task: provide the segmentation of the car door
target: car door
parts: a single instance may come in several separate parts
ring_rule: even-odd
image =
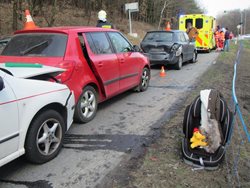
[[[120,77],[118,59],[115,53],[114,52],[105,32],[88,32],[90,33],[85,33],[85,38],[87,41],[87,45],[86,46],[93,70],[98,81],[99,81],[101,88],[103,88],[107,97],[109,98],[119,92],[119,75]]]
[[[178,34],[180,43],[182,46],[183,61],[183,62],[187,61],[188,57],[188,49],[189,51],[188,47],[188,43],[185,38],[182,32],[179,32]]]
[[[18,106],[16,100],[15,94],[14,94],[12,89],[8,83],[2,76],[1,71],[0,72],[0,82],[4,84],[4,88],[1,88],[0,93],[0,121],[1,119],[0,128],[0,160],[12,154],[18,150],[19,143],[19,139],[18,110]]]
[[[187,40],[188,46],[188,60],[192,59],[193,57],[193,53],[195,49],[195,42],[190,42],[188,35],[184,32],[183,32],[186,42]]]
[[[133,48],[131,44],[127,41],[127,39],[118,32],[108,32],[108,35],[115,50],[118,59],[120,71],[120,90],[125,90],[130,88],[138,84],[139,79],[138,78],[139,74],[139,70],[141,66],[140,61],[137,55],[137,52],[133,52]]]

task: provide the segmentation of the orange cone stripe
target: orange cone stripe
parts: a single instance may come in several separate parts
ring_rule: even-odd
[[[34,22],[30,14],[29,10],[25,10],[25,15],[26,21],[24,25],[24,29],[23,27],[24,30],[33,29],[37,28],[37,27]]]

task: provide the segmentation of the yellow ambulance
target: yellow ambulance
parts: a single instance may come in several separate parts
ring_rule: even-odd
[[[194,27],[196,27],[199,33],[198,37],[196,39],[196,46],[197,50],[200,50],[210,52],[210,50],[215,48],[215,42],[214,33],[213,35],[216,25],[216,21],[214,17],[202,14],[189,14],[187,15],[181,15],[179,19],[179,30],[181,30],[186,31],[187,25],[187,23],[191,22]]]

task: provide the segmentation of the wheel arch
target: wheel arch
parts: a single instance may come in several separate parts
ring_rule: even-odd
[[[49,110],[54,110],[58,112],[61,116],[62,115],[63,118],[66,126],[67,122],[67,108],[61,104],[59,103],[51,103],[46,105],[38,111],[33,118],[31,122],[32,122],[35,117],[44,111],[48,110],[51,109]]]
[[[143,68],[148,68],[150,72],[150,67],[147,63]]]
[[[66,126],[67,126],[67,110],[66,107],[59,103],[52,103],[48,104],[43,107],[38,111],[35,114],[29,123],[29,127],[28,125],[27,130],[25,133],[24,145],[25,145],[27,137],[27,134],[30,128],[30,126],[34,120],[35,120],[38,115],[47,110],[54,110],[59,113],[62,117],[64,121],[65,125]],[[67,129],[67,127],[66,128],[65,126],[65,132]]]
[[[149,70],[149,75],[151,79],[151,72],[150,65],[146,64],[143,68],[143,69],[146,68]]]
[[[82,87],[82,90],[84,90],[84,88],[87,88],[85,87],[90,86],[94,88],[97,93],[97,98],[99,104],[100,101],[100,99],[101,101],[103,96],[101,95],[103,94],[101,90],[101,88],[99,88],[97,84],[93,82],[89,82],[91,83],[88,83]]]

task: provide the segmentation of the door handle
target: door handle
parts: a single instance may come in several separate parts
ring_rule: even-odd
[[[103,63],[101,62],[99,62],[98,65],[98,67],[103,67]]]
[[[121,63],[125,63],[125,59],[123,58],[121,58],[120,61]]]

